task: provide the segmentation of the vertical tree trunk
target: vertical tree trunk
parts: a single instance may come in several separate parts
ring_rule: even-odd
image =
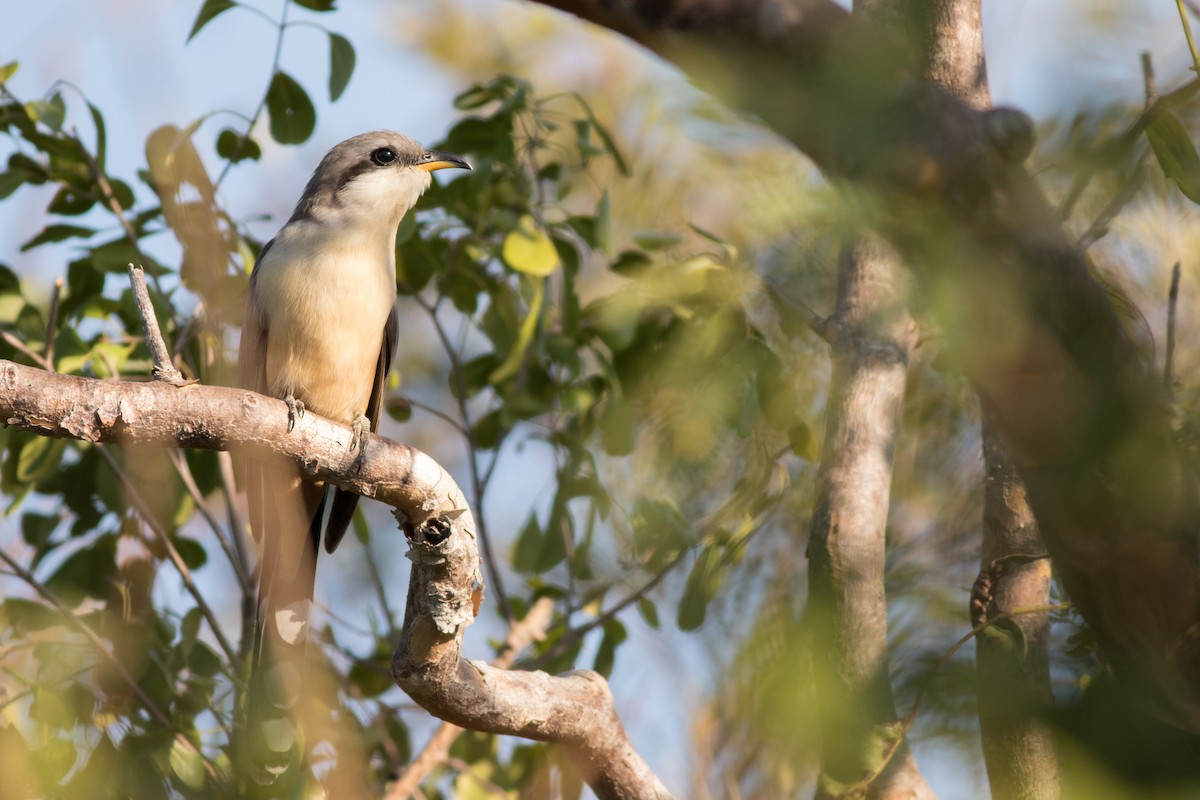
[[[1003,630],[994,630],[976,640],[977,693],[982,743],[992,796],[996,800],[1012,798],[1050,800],[1059,796],[1057,759],[1049,731],[1037,721],[1037,710],[1050,702],[1048,641],[1049,621],[1047,613],[1017,616]],[[1047,605],[1050,592],[1050,566],[1022,483],[998,436],[998,428],[984,409],[982,427],[985,479],[981,578],[972,597],[972,621],[977,624],[987,617],[1017,609]],[[981,0],[917,0],[919,31],[927,77],[978,109],[990,106],[983,41]]]
[[[910,355],[917,331],[903,304],[903,274],[890,247],[873,237],[865,236],[844,247],[839,262],[837,309],[830,325],[833,368],[827,423],[808,550],[810,562],[810,594],[807,614],[814,636],[814,662],[820,675],[823,779],[818,798],[861,782],[881,766],[880,753],[865,745],[881,739],[874,731],[897,717],[889,679],[887,660],[887,617],[884,590],[885,536],[895,442]],[[870,786],[871,798],[933,798],[909,751],[904,745]]]
[[[1048,648],[1049,619],[1046,613],[1016,616],[1002,629],[976,638],[978,708],[982,745],[993,799],[1052,800],[1059,796],[1058,763],[1050,732],[1038,719],[1038,712],[1051,701]],[[1015,609],[1045,605],[1049,598],[1051,568],[1021,481],[998,439],[993,422],[985,410],[983,422],[983,442],[986,473],[981,580],[976,586],[987,585],[988,591],[973,593],[972,621]]]

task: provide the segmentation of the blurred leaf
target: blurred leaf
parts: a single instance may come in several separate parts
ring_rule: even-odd
[[[238,163],[244,160],[259,160],[262,154],[260,146],[252,137],[245,136],[230,128],[221,130],[216,142],[216,150],[218,155],[234,163]]]
[[[819,446],[811,428],[807,423],[802,420],[796,422],[788,431],[788,438],[791,448],[795,454],[810,461],[816,462],[820,455]]]
[[[197,570],[207,562],[207,553],[204,547],[194,539],[177,534],[172,538],[176,548],[187,567],[192,570]]]
[[[349,671],[348,678],[362,692],[365,697],[376,697],[386,692],[395,686],[390,674],[390,657],[355,662]]]
[[[656,630],[660,628],[660,623],[656,605],[649,599],[643,597],[638,599],[637,604],[637,609],[640,615],[648,626]]]
[[[35,483],[49,475],[58,468],[67,444],[66,440],[40,436],[34,436],[21,447],[17,462],[16,477],[18,481],[26,483]]]
[[[24,252],[47,243],[64,241],[70,238],[88,238],[95,234],[94,229],[76,225],[62,224],[52,224],[43,229],[39,234],[21,245],[20,250]]]
[[[519,330],[516,341],[505,360],[489,377],[489,382],[498,385],[516,374],[520,368],[530,344],[534,337],[540,317],[544,296],[545,280],[538,280],[534,291],[529,310]]]
[[[641,231],[634,234],[632,238],[639,247],[646,250],[656,250],[674,246],[682,242],[682,236],[676,232],[658,231]]]
[[[18,72],[19,64],[16,60],[3,65],[0,68],[0,84],[6,83],[9,80]]]
[[[610,396],[600,417],[601,433],[601,444],[605,452],[614,456],[625,456],[633,451],[635,444],[635,420],[628,403],[619,397]]]
[[[549,276],[559,264],[558,255],[553,243],[540,228],[532,216],[526,215],[520,219],[517,227],[505,237],[502,250],[504,261],[513,269],[522,273],[538,276]]]
[[[194,748],[186,745],[182,739],[177,738],[171,748],[169,757],[169,761],[172,772],[189,788],[197,790],[203,788],[205,781],[205,770],[201,756]]]
[[[30,118],[43,124],[56,133],[60,131],[65,121],[66,113],[66,106],[61,94],[57,91],[50,99],[33,101],[26,103],[25,109]]]
[[[614,665],[617,647],[627,639],[627,632],[625,626],[616,618],[611,618],[604,623],[603,628],[604,633],[600,642],[593,665],[595,671],[606,677],[610,676]]]
[[[312,103],[302,86],[283,71],[277,71],[272,79],[267,92],[267,108],[270,119],[269,129],[272,136],[280,144],[301,144],[311,136],[316,124],[316,113]]]
[[[327,12],[335,10],[336,6],[336,0],[291,0],[301,7],[318,12]]]
[[[706,616],[707,606],[716,595],[725,576],[725,563],[723,553],[716,547],[707,547],[701,551],[688,576],[678,610],[677,623],[681,630],[688,631],[697,630],[702,626]]]
[[[344,92],[352,76],[356,62],[356,55],[354,47],[346,37],[331,32],[329,36],[330,48],[330,66],[329,89],[331,102],[336,102]]]
[[[104,534],[95,539],[90,545],[78,550],[66,559],[58,569],[45,583],[46,587],[66,604],[74,606],[87,597],[102,599],[108,595],[112,578],[116,571],[116,537],[111,534]]]
[[[232,0],[205,0],[189,33],[185,43],[191,41],[200,31],[206,25],[216,16],[238,5]]]
[[[1175,182],[1184,195],[1194,202],[1200,203],[1200,158],[1186,129],[1180,120],[1168,111],[1159,111],[1145,130],[1164,175]]]

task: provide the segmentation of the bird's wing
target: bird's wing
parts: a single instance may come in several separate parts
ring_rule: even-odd
[[[271,247],[273,240],[266,244],[260,253],[251,276],[246,299],[238,360],[238,382],[240,387],[264,394],[268,392],[265,369],[268,337],[267,322],[256,300],[255,289],[256,280],[263,257]],[[260,542],[264,528],[264,495],[262,463],[246,457],[243,461],[243,471],[247,495],[249,522],[254,539]]]
[[[398,310],[394,303],[384,330],[371,393],[366,414],[373,432],[378,431],[384,400],[387,378],[398,340]],[[325,547],[328,553],[334,553],[352,521],[354,512],[359,499],[359,495],[339,489],[334,492],[330,517],[325,532]]]
[[[255,765],[276,776],[290,758],[290,748],[278,741],[264,747],[267,725],[292,713],[300,684],[314,588],[317,548],[325,491],[324,485],[302,482],[295,466],[271,464],[246,456],[242,460],[251,532],[262,548],[258,574],[258,595],[252,656],[252,673],[256,688],[251,692],[248,725],[254,731],[251,740]],[[262,249],[250,279],[239,351],[238,376],[241,387],[265,394],[270,393],[266,372],[266,357],[270,333],[268,321],[257,302],[256,281],[273,240]],[[296,675],[296,680],[278,680],[284,674]],[[275,729],[288,730],[287,725]]]

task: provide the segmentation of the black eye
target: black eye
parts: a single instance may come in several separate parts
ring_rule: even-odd
[[[433,160],[433,154],[430,152],[425,152],[422,157],[422,161],[429,161]]]
[[[397,159],[397,155],[391,148],[383,147],[375,150],[371,155],[371,159],[376,165],[383,166],[393,163]]]

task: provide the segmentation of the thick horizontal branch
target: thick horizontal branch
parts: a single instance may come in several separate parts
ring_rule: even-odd
[[[0,361],[0,417],[5,424],[43,435],[101,443],[171,446],[241,452],[272,460],[296,462],[306,474],[394,506],[418,523],[433,515],[456,512],[463,524],[473,529],[465,498],[454,481],[433,459],[417,449],[373,435],[363,457],[350,447],[353,432],[347,427],[310,413],[297,420],[294,430],[288,434],[288,411],[285,403],[242,389],[197,385],[178,387],[159,381],[141,383],[104,381],[52,373],[7,361]]]
[[[461,660],[462,635],[477,613],[483,590],[473,517],[457,484],[432,458],[414,448],[372,434],[365,454],[350,450],[351,429],[307,412],[289,433],[287,404],[249,391],[195,384],[176,387],[161,381],[141,383],[103,381],[55,374],[0,359],[0,417],[8,425],[42,435],[93,442],[229,450],[297,464],[305,474],[392,505],[403,512],[413,566],[401,639],[392,664],[397,683],[433,715],[472,730],[508,734],[562,744],[600,798],[668,798],[669,794],[629,743],[604,679],[593,672],[577,672],[556,678],[540,672],[511,672]]]

